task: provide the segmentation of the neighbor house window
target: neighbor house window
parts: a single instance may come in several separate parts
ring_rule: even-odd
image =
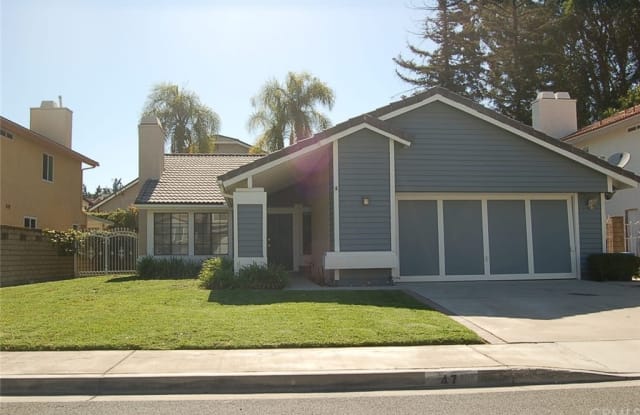
[[[25,228],[36,229],[37,227],[37,218],[33,217],[25,216],[24,219],[24,226]]]
[[[154,213],[154,255],[188,255],[188,213]]]
[[[52,155],[44,154],[43,155],[43,162],[42,179],[46,181],[53,182],[54,166],[54,160]]]
[[[229,252],[229,244],[228,213],[194,213],[194,255],[227,255]]]

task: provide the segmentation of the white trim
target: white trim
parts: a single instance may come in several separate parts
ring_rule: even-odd
[[[483,238],[483,249],[484,259],[483,263],[484,269],[484,276],[486,277],[490,276],[490,249],[489,234],[488,205],[488,201],[485,199],[481,201],[482,226]]]
[[[341,270],[337,269],[335,270],[334,271],[334,281],[339,281],[340,279],[340,271]]]
[[[195,226],[194,219],[194,212],[187,212],[188,216],[188,255],[192,257],[195,253],[195,237],[194,230]]]
[[[267,195],[262,188],[253,188],[249,189],[236,189],[233,195],[233,209],[234,249],[233,253],[234,265],[234,271],[237,272],[241,267],[252,264],[267,264]],[[257,204],[262,206],[262,257],[239,257],[238,242],[239,244],[238,229],[238,206],[241,204]]]
[[[496,194],[452,193],[396,193],[396,203],[401,200],[435,200],[437,204],[438,240],[439,275],[433,276],[399,276],[394,280],[401,281],[408,281],[415,277],[417,281],[458,281],[480,279],[492,280],[509,279],[523,279],[580,278],[580,252],[578,247],[579,241],[579,224],[577,220],[577,210],[574,214],[574,209],[577,209],[577,194],[560,193],[556,194],[546,193]],[[444,238],[444,200],[481,200],[484,264],[484,274],[468,276],[446,275],[446,256]],[[523,274],[505,275],[491,274],[490,248],[488,214],[488,200],[524,200],[525,212],[527,248],[527,262],[528,272]],[[532,213],[531,200],[566,200],[571,270],[571,273],[561,273],[545,274],[535,273],[535,263],[534,259]]]
[[[397,256],[399,251],[398,242],[398,228],[397,201],[395,195],[395,143],[393,140],[389,140],[389,190],[390,212],[390,227],[391,249],[393,253]],[[396,260],[396,265],[391,270],[392,278],[397,278],[399,275],[399,267]]]
[[[532,275],[535,273],[534,248],[533,250],[533,232],[531,212],[531,200],[527,199],[525,202],[525,213],[526,235],[527,243],[528,265],[528,273]]]
[[[613,193],[613,181],[611,177],[607,176],[607,192],[611,193],[612,191]]]
[[[439,275],[446,275],[446,268],[445,263],[446,259],[445,254],[444,227],[444,216],[443,199],[436,200],[437,214],[438,242]]]
[[[370,251],[348,252],[332,252],[330,251],[325,253],[324,262],[325,269],[335,270],[346,269],[389,269],[397,267],[397,258],[395,253],[390,251]]]
[[[256,167],[246,172],[240,174],[225,181],[221,181],[224,189],[249,177],[249,176],[261,173],[287,161],[303,156],[303,155],[316,150],[322,147],[361,130],[366,129],[398,142],[406,146],[410,146],[411,142],[373,126],[364,121],[359,124],[327,137],[299,150]]]
[[[478,111],[464,104],[459,103],[443,96],[439,94],[434,95],[417,103],[404,107],[383,115],[378,118],[384,121],[437,101],[450,106],[503,129],[568,158],[572,160],[617,180],[632,187],[637,187],[638,183],[634,180],[619,174],[611,170],[590,161],[580,156],[556,146],[514,127],[497,120]]]
[[[334,140],[332,149],[333,157],[333,204],[333,208],[334,236],[334,251],[340,252],[340,235],[339,228],[340,230],[339,198],[339,165],[338,142]]]
[[[253,188],[253,175],[251,175],[247,177],[247,188]]]
[[[602,248],[602,252],[605,253],[607,252],[606,243],[606,226],[607,218],[605,206],[605,197],[604,193],[600,193],[600,202],[601,220]]]
[[[561,279],[576,279],[575,275],[569,274],[496,274],[488,276],[482,275],[459,275],[453,276],[449,275],[443,276],[400,276],[397,282],[452,282],[469,281],[486,280],[491,281],[524,280],[538,280]]]
[[[155,249],[154,242],[155,231],[154,226],[154,219],[155,211],[147,211],[147,250],[147,256],[154,256],[155,253],[154,250]]]
[[[571,272],[576,275],[576,261],[577,261],[575,249],[576,242],[573,236],[575,235],[573,226],[574,226],[573,216],[572,211],[573,211],[571,198],[566,200],[567,208],[568,227],[570,248]]]
[[[573,216],[575,239],[576,263],[576,272],[578,279],[582,279],[581,262],[580,237],[579,214],[579,196],[577,193],[572,196],[573,208],[574,215]]]

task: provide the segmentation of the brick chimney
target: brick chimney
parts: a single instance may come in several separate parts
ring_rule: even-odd
[[[164,169],[164,144],[165,136],[160,122],[155,116],[144,116],[141,120],[139,126],[139,179],[141,183],[149,179],[159,179]]]
[[[532,124],[533,128],[550,136],[559,139],[577,131],[576,99],[571,99],[568,92],[555,92],[544,91],[539,93],[532,105]]]
[[[42,101],[40,107],[34,107],[30,109],[30,129],[63,145],[68,148],[72,148],[72,112],[69,108],[62,107],[62,100],[59,96],[59,104],[54,101]]]

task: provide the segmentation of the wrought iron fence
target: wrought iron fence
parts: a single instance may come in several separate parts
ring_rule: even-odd
[[[137,247],[138,237],[137,233],[128,229],[114,229],[109,231],[92,231],[86,234],[82,239],[77,242],[76,257],[76,271],[78,275],[92,275],[110,273],[126,273],[135,272],[138,253]]]

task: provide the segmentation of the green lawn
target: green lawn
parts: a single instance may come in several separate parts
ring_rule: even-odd
[[[482,342],[477,335],[442,314],[432,310],[399,291],[210,291],[197,288],[197,280],[139,280],[129,277],[102,276],[21,286],[0,288],[0,350],[160,349],[211,349],[390,345],[463,344]]]

